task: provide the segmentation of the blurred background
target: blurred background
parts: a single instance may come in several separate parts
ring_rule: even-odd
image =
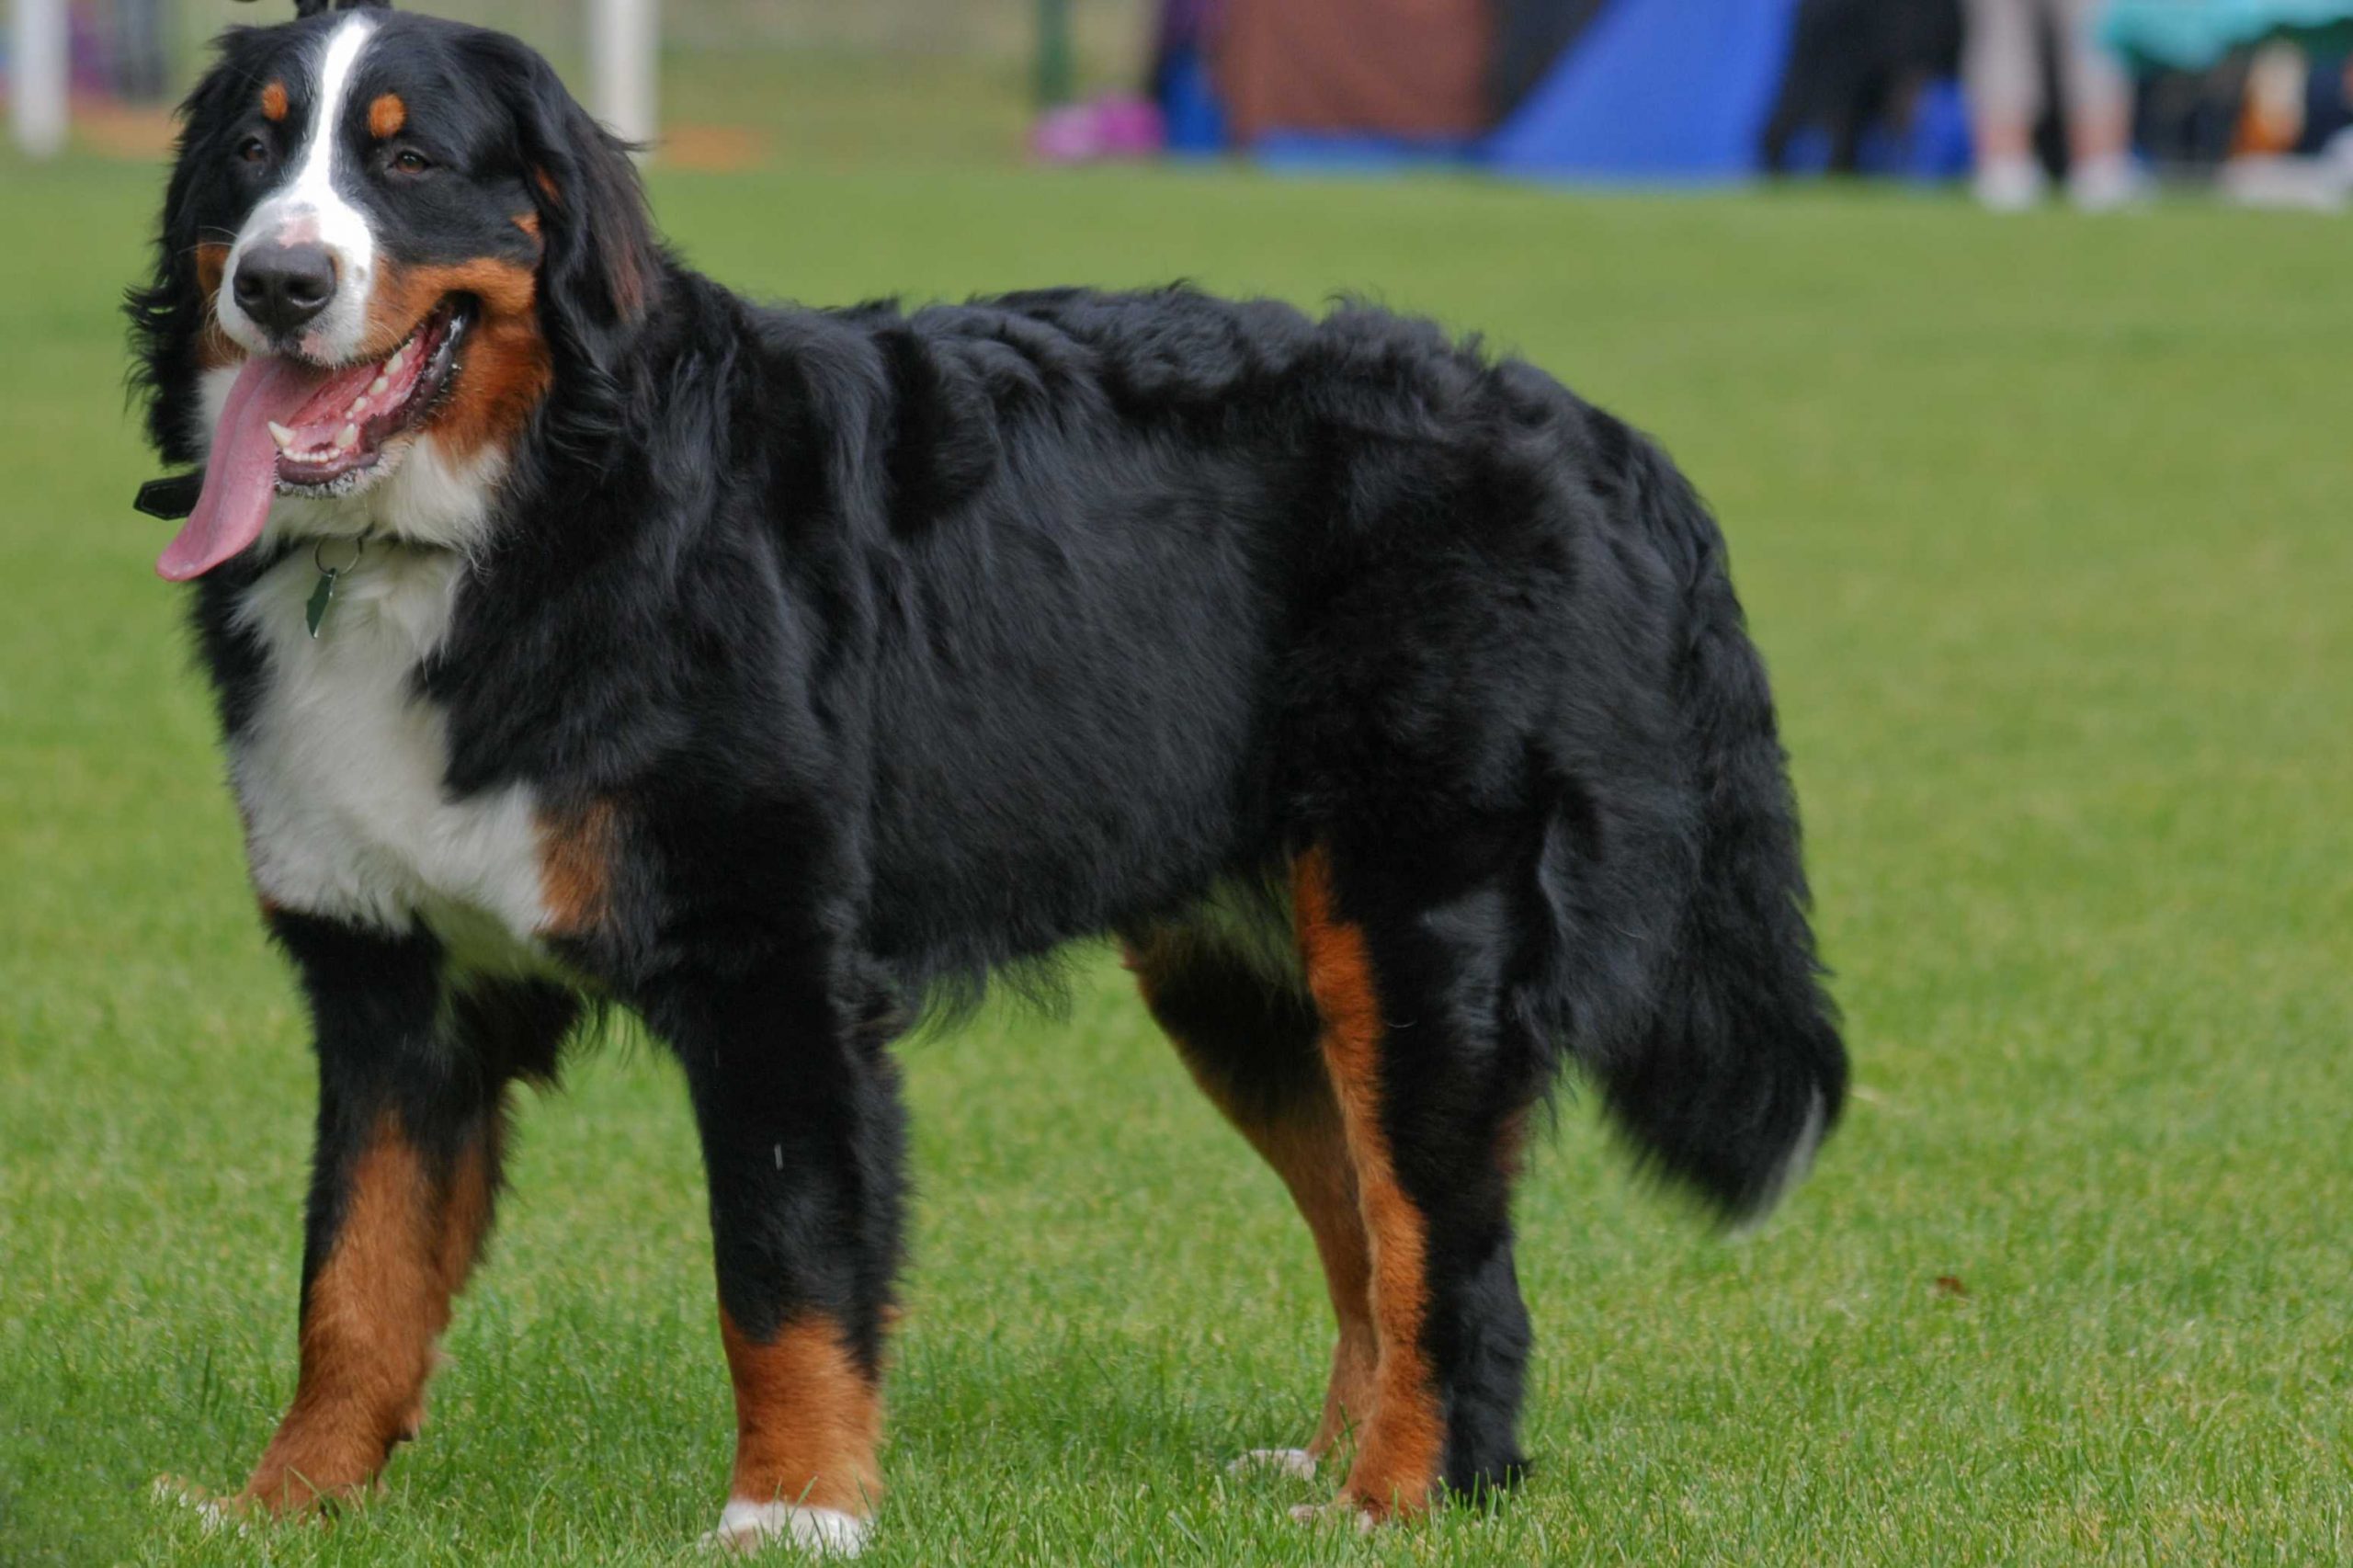
[[[1232,156],[1283,169],[1354,172],[1451,165],[1516,177],[1685,185],[1838,173],[1927,183],[1969,178],[1986,205],[2018,209],[2063,189],[2087,209],[2129,205],[2166,183],[2210,185],[2234,201],[2335,209],[2353,195],[2352,0],[585,0],[444,2],[421,6],[521,34],[585,83],[607,120],[682,167],[745,168],[772,160],[885,159],[972,163]],[[20,145],[39,155],[78,142],[98,153],[152,157],[168,136],[164,109],[199,68],[202,40],[227,23],[274,19],[226,0],[16,0],[7,74]]]

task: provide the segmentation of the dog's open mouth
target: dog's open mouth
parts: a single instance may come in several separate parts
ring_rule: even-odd
[[[385,359],[335,369],[271,355],[247,358],[223,403],[213,435],[199,498],[182,528],[156,563],[159,574],[175,581],[194,579],[249,548],[266,528],[273,494],[333,496],[357,493],[387,470],[408,437],[426,423],[446,401],[459,369],[459,350],[472,318],[467,301],[456,295],[445,300]]]
[[[388,443],[426,423],[447,390],[468,318],[454,300],[439,306],[385,359],[333,372],[289,418],[267,420],[267,430],[278,449],[276,483],[278,491],[294,494],[341,494],[381,463]]]

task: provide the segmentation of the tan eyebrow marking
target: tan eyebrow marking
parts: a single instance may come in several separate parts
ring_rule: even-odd
[[[287,89],[282,82],[274,80],[265,85],[260,96],[261,111],[266,119],[273,122],[283,121],[288,115],[290,107]]]
[[[395,93],[385,93],[375,98],[369,107],[368,124],[370,134],[378,140],[387,139],[398,133],[405,126],[406,109],[404,100]]]

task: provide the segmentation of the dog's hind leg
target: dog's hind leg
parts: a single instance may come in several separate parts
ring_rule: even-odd
[[[1324,1272],[1338,1330],[1322,1415],[1304,1449],[1259,1449],[1245,1458],[1301,1472],[1310,1472],[1348,1430],[1370,1416],[1375,1349],[1369,1290],[1370,1254],[1338,1107],[1317,1048],[1318,1020],[1278,910],[1273,944],[1241,941],[1203,924],[1163,924],[1130,935],[1125,954],[1148,1006],[1206,1094],[1281,1178],[1310,1230]]]
[[[1525,1469],[1515,1431],[1529,1329],[1515,1271],[1509,1203],[1525,1118],[1544,1076],[1534,1052],[1500,1026],[1510,913],[1506,894],[1483,877],[1402,866],[1393,852],[1351,858],[1318,847],[1299,858],[1293,875],[1295,921],[1370,1249],[1370,1293],[1377,1348],[1373,1409],[1340,1499],[1343,1506],[1375,1519],[1421,1511],[1444,1489],[1472,1495],[1512,1484]]]
[[[233,1508],[292,1511],[355,1492],[375,1479],[396,1443],[416,1435],[438,1338],[487,1233],[498,1185],[507,1086],[514,1076],[548,1074],[577,1005],[557,988],[532,984],[454,985],[431,937],[375,936],[341,924],[280,914],[274,926],[299,966],[313,1013],[321,1082],[317,1140],[304,1246],[297,1393]]]

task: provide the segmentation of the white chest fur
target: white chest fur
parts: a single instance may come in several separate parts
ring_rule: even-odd
[[[447,745],[443,714],[415,695],[414,673],[447,635],[465,563],[455,553],[377,543],[339,584],[320,638],[308,636],[303,608],[318,578],[308,551],[299,551],[252,585],[236,612],[267,649],[267,670],[255,715],[231,744],[232,776],[246,818],[253,880],[262,896],[286,908],[405,931],[419,918],[497,967],[533,962],[536,935],[545,925],[537,811],[529,791],[519,785],[454,800],[446,790]]]

